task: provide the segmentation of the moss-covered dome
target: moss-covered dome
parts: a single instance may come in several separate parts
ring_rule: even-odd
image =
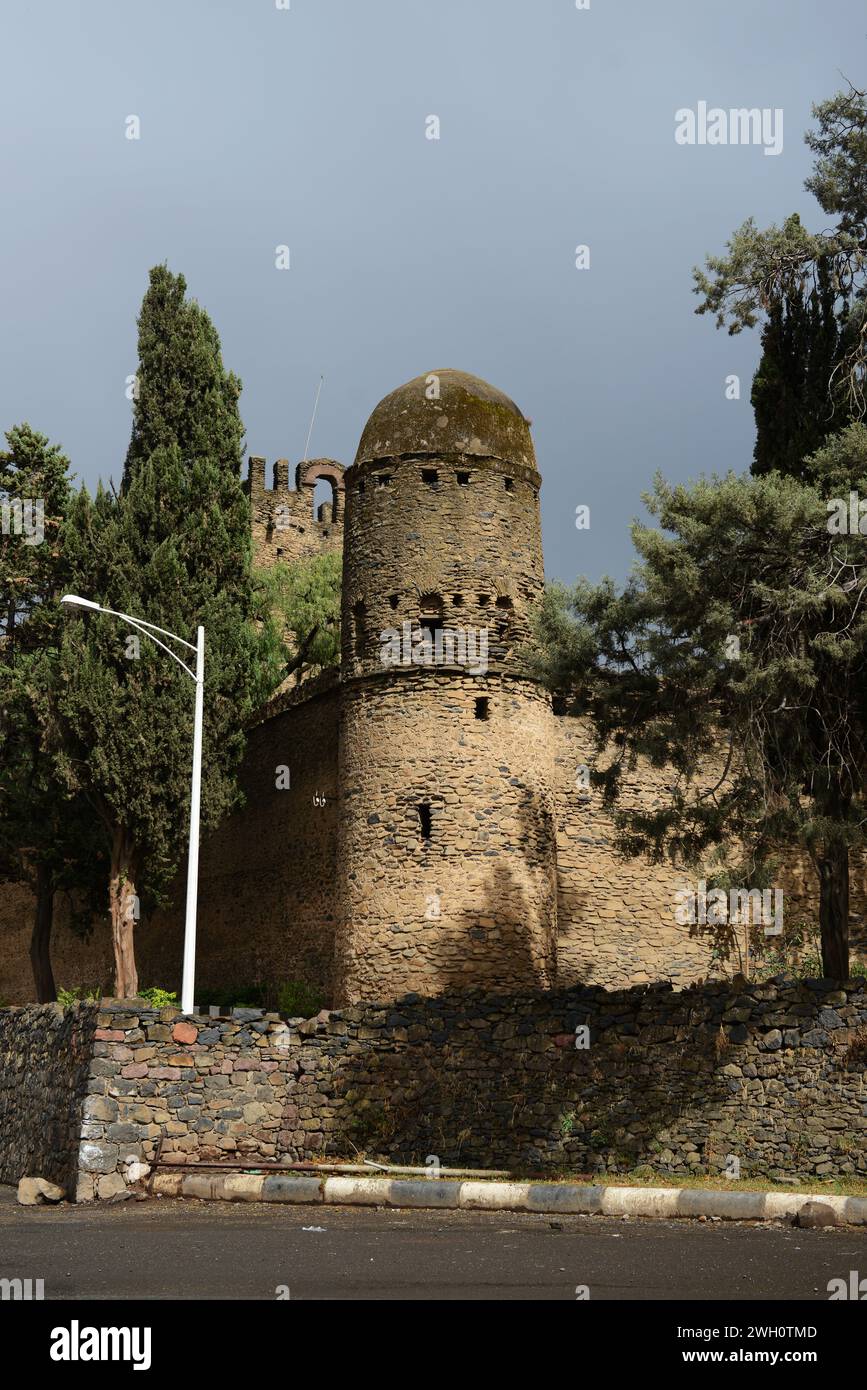
[[[385,397],[372,412],[362,434],[355,463],[408,454],[462,454],[493,457],[535,469],[536,459],[528,422],[514,402],[484,380],[463,372],[447,369],[424,374],[408,382]]]

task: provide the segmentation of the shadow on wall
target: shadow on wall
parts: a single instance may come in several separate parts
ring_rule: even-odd
[[[462,959],[456,966],[442,965],[437,971],[438,992],[479,986],[518,989],[552,988],[556,980],[556,861],[553,814],[547,800],[534,789],[526,788],[518,808],[519,832],[526,870],[522,874],[512,859],[491,860],[492,866],[479,888],[478,905],[457,915],[455,937],[462,946]]]
[[[428,1035],[410,1047],[401,1046],[349,1058],[333,1076],[335,1127],[328,1146],[331,1152],[345,1152],[348,1144],[402,1163],[422,1164],[434,1153],[443,1165],[560,1167],[581,1172],[629,1170],[643,1162],[665,1167],[668,1144],[682,1161],[693,1150],[708,1170],[721,1171],[728,1155],[725,1137],[706,1141],[707,1113],[734,1099],[730,1078],[719,1074],[730,1045],[721,1034],[719,1016],[709,1021],[701,1000],[674,994],[667,985],[610,994],[601,1013],[593,989],[568,991],[561,1014],[550,1012],[543,1022],[513,1007],[524,1000],[479,998],[477,1004],[465,993],[426,1001],[422,1010],[401,1001],[389,1023],[401,1018],[412,1039],[414,1024]],[[742,1130],[768,1123],[762,1106],[750,1107],[744,1082],[738,1083],[744,1093],[738,1102],[742,1159],[750,1161]],[[588,1024],[590,1046],[580,1051],[575,1045],[576,1027]],[[647,1022],[639,1016],[644,1000],[651,1004]],[[669,993],[670,1008],[661,1007],[660,991]]]
[[[461,945],[461,958],[452,968],[444,962],[438,969],[438,993],[476,987],[483,983],[490,987],[543,988],[546,984],[541,959],[533,950],[528,925],[532,915],[525,887],[508,864],[496,864],[487,874],[480,889],[478,908],[459,913],[455,920],[455,938]]]
[[[86,1004],[73,1008],[49,1004],[0,1009],[0,1183],[16,1184],[22,1176],[39,1176],[74,1193],[82,1122],[82,1108],[89,1085],[98,1008]]]

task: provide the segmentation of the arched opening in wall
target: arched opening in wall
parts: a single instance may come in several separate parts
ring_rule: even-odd
[[[362,602],[358,602],[352,607],[353,629],[353,646],[355,657],[359,659],[364,657],[366,642],[366,619],[365,606]]]
[[[419,626],[429,632],[431,641],[435,639],[437,633],[443,629],[443,601],[441,595],[433,593],[421,594],[419,605]]]
[[[313,491],[313,516],[316,521],[331,523],[335,522],[338,516],[337,491],[334,481],[327,477],[321,476],[316,479]]]

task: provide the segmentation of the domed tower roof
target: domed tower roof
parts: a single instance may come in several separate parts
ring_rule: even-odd
[[[460,371],[445,369],[418,376],[387,395],[372,412],[362,434],[355,461],[355,465],[373,460],[410,454],[461,454],[498,458],[536,470],[536,459],[528,421],[514,402],[502,392],[480,378]]]

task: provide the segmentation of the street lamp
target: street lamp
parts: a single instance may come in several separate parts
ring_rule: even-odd
[[[189,848],[181,1005],[183,1013],[190,1014],[194,1011],[196,924],[200,815],[203,709],[204,675],[204,627],[197,626],[197,641],[194,645],[172,633],[122,612],[106,608],[94,601],[72,594],[62,596],[61,603],[118,617],[146,636],[171,656],[196,684],[195,702]],[[196,653],[195,672],[154,633],[158,633]]]

